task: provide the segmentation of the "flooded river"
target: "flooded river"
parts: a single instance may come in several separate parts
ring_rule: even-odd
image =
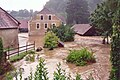
[[[49,51],[46,49],[43,50],[41,54],[41,52],[37,54],[40,54],[40,58],[41,57],[45,59],[46,66],[48,69],[49,74],[48,75],[50,79],[51,80],[52,80],[54,71],[55,71],[57,67],[56,64],[58,64],[60,62],[62,64],[62,68],[66,70],[66,73],[71,73],[72,76],[75,76],[77,72],[81,74],[83,79],[85,80],[86,74],[88,77],[88,73],[93,73],[95,78],[95,80],[107,80],[109,76],[110,65],[109,56],[110,50],[109,45],[105,45],[101,44],[102,42],[102,38],[100,37],[83,37],[76,35],[75,37],[75,41],[73,42],[69,42],[65,43],[65,47],[63,48],[57,48],[51,51]],[[79,49],[84,46],[85,47],[87,47],[92,50],[95,54],[96,59],[97,57],[96,63],[87,66],[81,67],[79,67],[73,64],[67,63],[66,60],[65,60],[69,52],[69,50],[74,49]],[[29,37],[27,33],[22,33],[20,34],[19,35],[19,41],[20,45],[25,45],[27,43],[33,43],[35,40],[36,48],[44,45],[44,36],[31,36]],[[36,65],[38,65],[38,61],[36,60],[35,62],[31,63],[26,63],[23,59],[22,61],[15,63],[16,67],[21,67],[25,68],[25,73],[23,75],[24,78],[28,76],[29,76],[30,71],[31,67],[33,72],[34,73],[36,69]],[[17,65],[18,63],[19,65],[19,66]]]

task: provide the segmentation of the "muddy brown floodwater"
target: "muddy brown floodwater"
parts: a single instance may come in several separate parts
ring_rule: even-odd
[[[57,48],[51,51],[49,51],[46,49],[39,53],[37,53],[41,55],[39,56],[45,58],[46,66],[48,69],[49,74],[47,75],[51,78],[49,79],[52,80],[54,71],[55,71],[57,67],[56,64],[58,64],[60,62],[62,64],[62,68],[66,70],[66,73],[71,73],[72,76],[75,76],[76,73],[80,73],[82,78],[85,80],[86,80],[85,78],[89,76],[91,73],[95,80],[108,80],[109,76],[109,72],[111,67],[110,66],[110,60],[109,62],[110,54],[110,46],[108,45],[103,45],[102,42],[102,38],[98,36],[82,37],[84,36],[75,35],[75,41],[73,42],[67,42],[65,44],[64,42],[65,46],[64,48]],[[96,58],[96,63],[87,66],[81,67],[79,65],[79,67],[73,64],[67,63],[65,59],[66,59],[67,55],[69,54],[69,50],[76,49],[80,49],[82,47],[86,47],[94,52],[94,54]],[[22,33],[24,34],[19,34],[19,39],[20,45],[24,45],[26,42],[31,43],[35,41],[37,47],[43,46],[44,38],[43,36],[34,36],[28,37],[27,33]],[[36,67],[36,66],[38,63],[37,59],[36,61],[32,63],[28,63],[23,60],[19,61],[21,62],[17,62],[13,64],[18,68],[21,67],[25,68],[25,73],[23,75],[24,78],[28,76],[29,76],[30,70],[31,67],[33,71],[34,74]]]

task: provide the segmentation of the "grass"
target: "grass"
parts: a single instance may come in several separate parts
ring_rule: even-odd
[[[67,62],[70,62],[76,64],[78,66],[82,66],[93,63],[95,62],[95,58],[92,52],[91,52],[85,48],[84,48],[80,50],[71,50],[69,55],[67,57]]]
[[[17,54],[13,56],[11,56],[9,60],[11,61],[9,62],[14,62],[18,61],[22,59],[28,54],[35,54],[35,52],[30,50],[26,53],[27,52],[23,52],[18,55],[19,54]]]

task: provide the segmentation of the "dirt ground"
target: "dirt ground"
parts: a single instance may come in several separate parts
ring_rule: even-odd
[[[108,80],[109,76],[110,66],[110,60],[109,62],[110,54],[110,45],[106,45],[102,44],[102,38],[98,36],[82,37],[84,36],[75,35],[75,41],[73,42],[69,42],[65,43],[65,47],[63,48],[57,48],[52,51],[49,51],[45,49],[41,52],[37,54],[40,54],[40,58],[41,57],[45,58],[46,66],[48,69],[49,74],[47,75],[51,78],[49,79],[52,80],[53,75],[52,75],[56,69],[56,64],[60,62],[62,64],[62,68],[66,70],[66,73],[70,73],[73,76],[75,76],[76,73],[80,73],[82,78],[85,80],[85,78],[89,76],[91,73],[92,75],[93,76],[95,80]],[[95,58],[96,56],[96,63],[86,66],[82,67],[78,66],[80,67],[74,65],[74,64],[67,63],[65,59],[69,53],[69,50],[75,49],[79,49],[83,47],[86,47],[94,52]],[[17,68],[21,67],[26,68],[25,71],[26,72],[23,77],[27,77],[30,72],[30,69],[31,67],[34,73],[35,69],[35,68],[38,63],[38,61],[36,61],[33,63],[27,64],[23,59],[22,61],[14,63],[14,64]],[[38,46],[42,46],[43,41],[39,40],[39,39],[41,38],[37,39],[37,37],[35,38],[28,38],[27,39],[28,42],[30,40],[28,39],[32,39],[30,41],[35,39],[36,40],[38,40],[38,42],[36,42],[37,46],[38,48]]]

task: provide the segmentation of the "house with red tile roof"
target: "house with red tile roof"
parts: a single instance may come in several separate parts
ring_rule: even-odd
[[[71,28],[73,28],[76,34],[83,36],[94,36],[96,33],[94,28],[88,24],[76,24]]]
[[[20,24],[20,22],[13,17],[3,9],[0,7],[0,37],[2,38],[3,42],[3,44],[4,48],[11,47],[16,47],[18,44],[18,27]]]
[[[47,30],[49,28],[54,25],[54,26],[58,27],[63,23],[65,23],[65,19],[64,21],[63,17],[60,17],[58,16],[54,13],[46,8],[44,8],[34,16],[32,18],[29,22],[28,31],[29,29],[29,35],[45,35],[45,33]]]

